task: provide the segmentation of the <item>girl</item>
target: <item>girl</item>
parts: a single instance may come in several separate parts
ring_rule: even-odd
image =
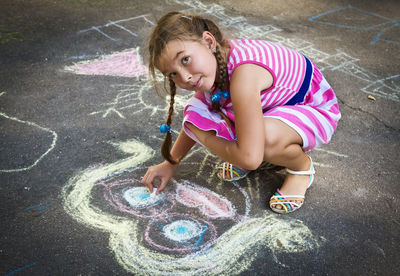
[[[168,117],[164,129],[167,135],[161,149],[165,162],[149,168],[142,180],[152,193],[155,179],[159,178],[161,182],[156,194],[163,191],[182,159],[197,141],[225,161],[219,168],[218,176],[224,180],[233,181],[246,176],[249,171],[257,169],[263,161],[288,168],[283,185],[271,198],[269,203],[272,210],[279,213],[289,213],[302,206],[306,191],[313,181],[315,172],[312,160],[305,152],[329,142],[341,116],[335,94],[318,69],[311,61],[296,51],[267,41],[245,40],[226,40],[217,26],[210,20],[201,17],[172,12],[162,17],[153,31],[148,41],[149,61],[149,69],[154,80],[156,68],[161,72],[169,82],[170,94],[170,105]],[[172,148],[170,127],[176,90],[176,86],[186,90],[196,91],[184,110],[183,126]]]

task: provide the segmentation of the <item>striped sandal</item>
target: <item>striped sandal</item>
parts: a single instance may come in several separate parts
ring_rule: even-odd
[[[301,195],[286,195],[282,194],[278,188],[277,191],[271,198],[269,202],[270,208],[275,212],[281,214],[285,214],[290,213],[298,209],[303,205],[305,197]],[[310,187],[314,179],[315,170],[314,167],[313,162],[310,156],[308,156],[311,161],[310,169],[307,171],[294,171],[286,168],[287,173],[298,175],[310,175],[309,184],[307,188]],[[274,207],[279,204],[282,208],[281,209]],[[294,202],[298,201],[301,203]]]
[[[217,168],[221,173],[217,175],[219,179],[227,181],[236,181],[241,179],[245,177],[249,174],[250,171],[239,167],[235,166],[228,162],[223,162],[223,163],[217,166]]]

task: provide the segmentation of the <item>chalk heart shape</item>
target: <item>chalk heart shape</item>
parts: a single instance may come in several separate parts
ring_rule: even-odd
[[[177,185],[176,193],[176,197],[177,201],[186,206],[194,208],[197,208],[206,216],[213,219],[232,218],[236,215],[236,211],[229,200],[214,192],[202,187],[200,187],[190,182],[185,180],[182,184]]]
[[[258,252],[268,249],[272,252],[273,261],[278,262],[277,253],[295,253],[319,248],[321,240],[314,237],[308,227],[298,220],[289,218],[281,219],[277,215],[273,215],[269,212],[264,212],[261,216],[241,221],[222,234],[208,247],[191,254],[180,257],[157,252],[143,245],[143,235],[136,220],[107,213],[97,207],[91,203],[91,192],[97,183],[115,173],[139,166],[155,156],[155,151],[143,143],[133,139],[120,144],[119,148],[130,154],[130,157],[99,167],[89,168],[73,176],[63,188],[62,194],[64,209],[69,214],[77,221],[97,230],[103,231],[110,234],[109,246],[115,254],[117,260],[124,269],[136,275],[217,275],[223,273],[229,275],[235,275],[247,270],[256,258]]]

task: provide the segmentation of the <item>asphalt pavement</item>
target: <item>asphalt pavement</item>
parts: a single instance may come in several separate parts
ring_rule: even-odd
[[[22,1],[1,0],[0,25],[0,275],[279,275],[400,275],[400,223],[399,202],[400,180],[400,1],[317,1],[203,0],[127,1],[42,0]],[[168,99],[156,95],[148,77],[143,49],[147,37],[160,15],[175,10],[200,14],[215,20],[230,37],[270,40],[298,50],[316,63],[338,95],[342,118],[330,144],[311,152],[317,172],[314,183],[308,191],[304,207],[292,214],[284,216],[272,213],[266,202],[283,180],[283,171],[265,165],[244,179],[230,184],[217,181],[215,166],[221,160],[197,145],[183,161],[163,196],[151,197],[139,182],[148,167],[161,161],[160,148],[163,138],[159,131],[167,113]],[[173,130],[179,130],[183,108],[190,95],[184,91],[178,91]]]

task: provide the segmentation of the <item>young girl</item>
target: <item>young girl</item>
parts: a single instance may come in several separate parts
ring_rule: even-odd
[[[156,69],[162,72],[169,84],[170,92],[170,104],[168,117],[166,123],[163,127],[167,134],[161,150],[166,161],[148,169],[142,180],[152,193],[155,179],[159,178],[161,182],[157,190],[157,194],[163,191],[182,159],[197,141],[226,162],[219,166],[218,176],[224,180],[233,181],[246,176],[249,171],[257,169],[263,161],[288,168],[283,185],[271,198],[269,203],[272,210],[279,213],[287,213],[292,212],[302,206],[306,191],[313,181],[315,172],[312,160],[305,152],[329,142],[341,116],[335,94],[316,66],[306,57],[295,51],[268,41],[246,40],[226,40],[217,26],[210,20],[197,16],[171,12],[160,18],[149,39],[148,46],[150,59],[149,68],[154,79]],[[183,126],[171,150],[171,134],[170,127],[176,87],[195,92],[184,110]]]

